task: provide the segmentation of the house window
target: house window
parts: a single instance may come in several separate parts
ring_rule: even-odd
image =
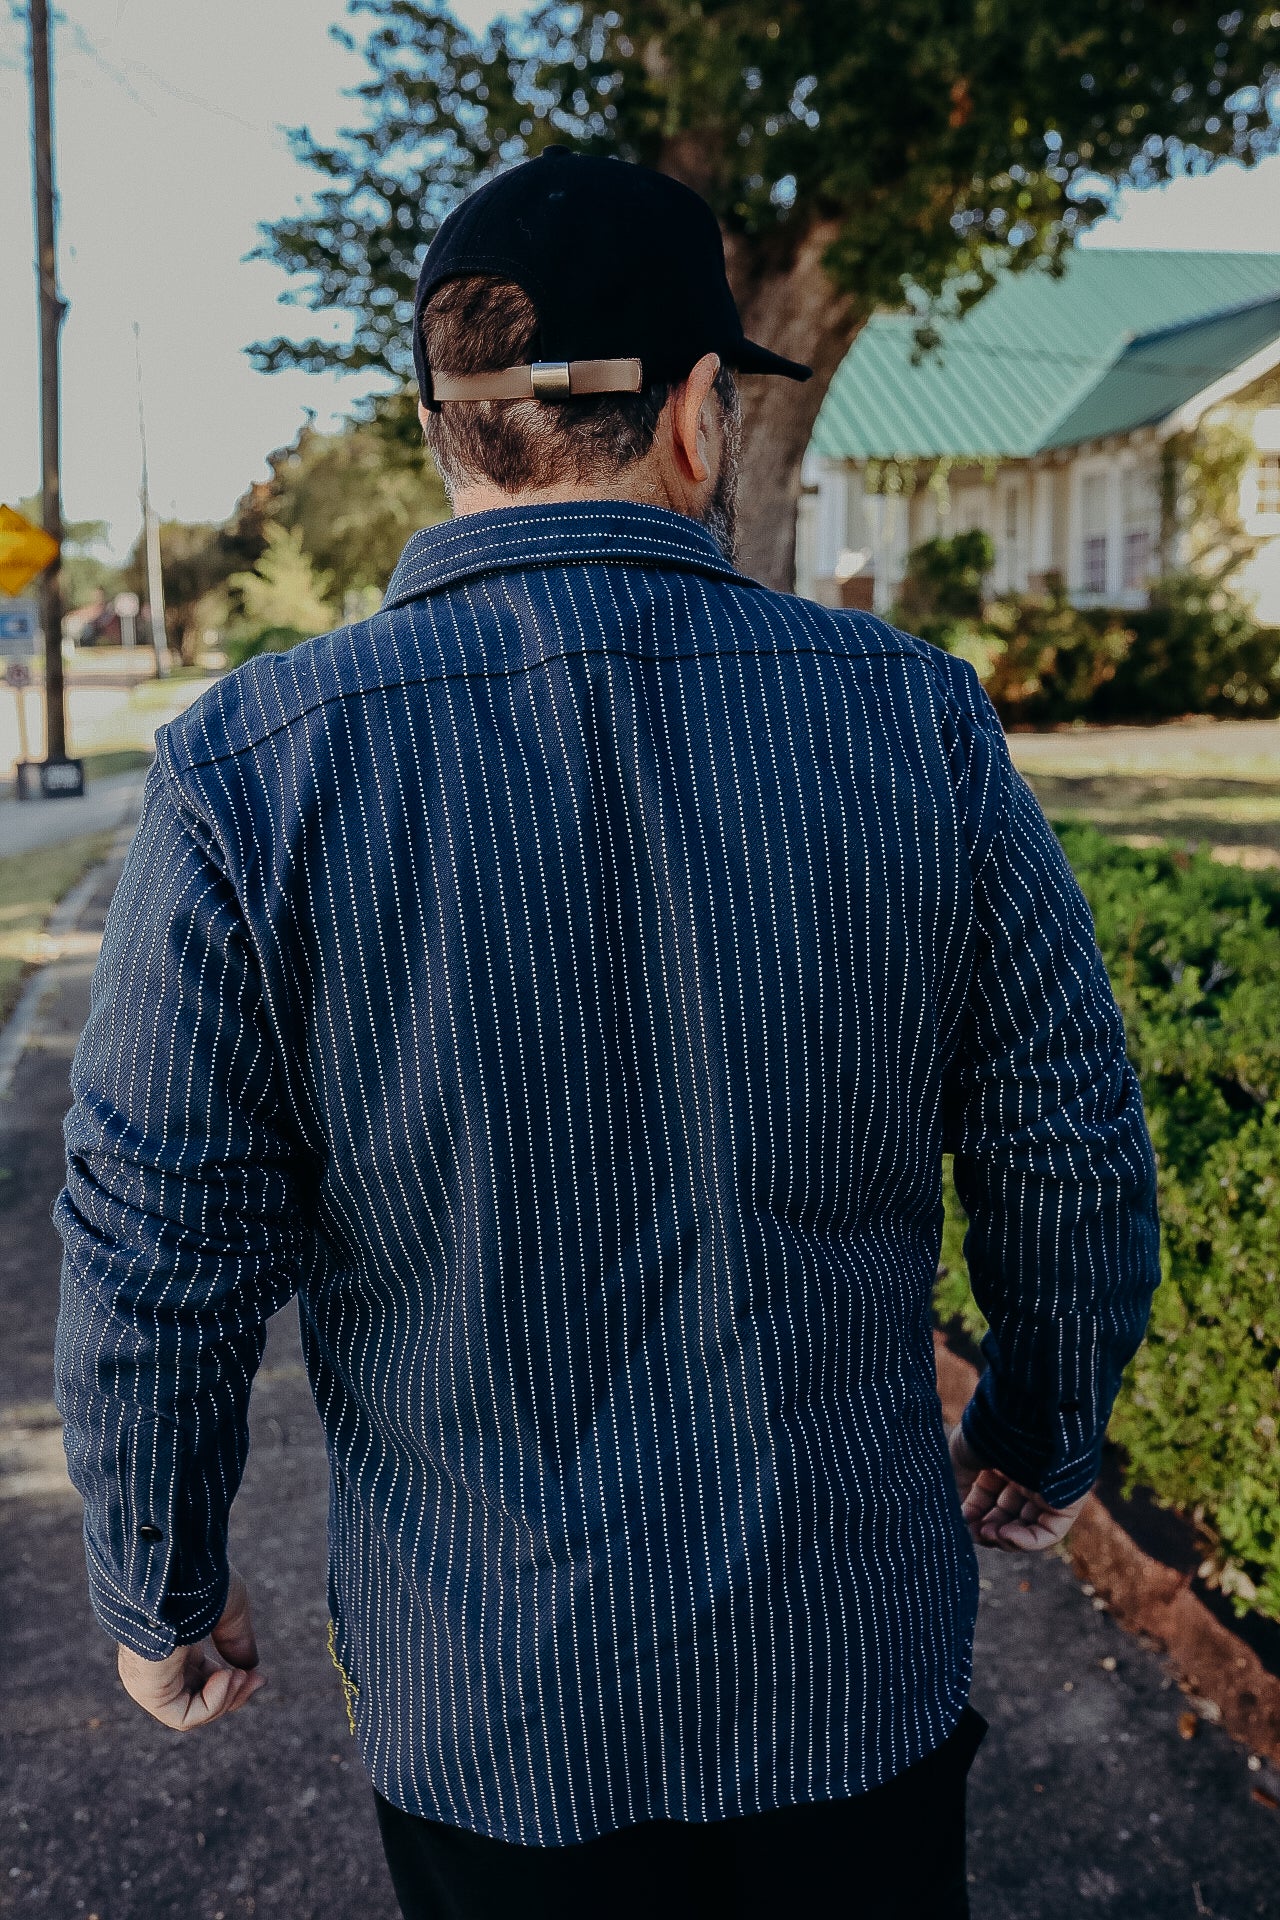
[[[1259,515],[1280,516],[1280,453],[1264,453],[1258,457],[1255,475],[1255,502],[1254,511]]]
[[[1121,556],[1122,587],[1126,590],[1141,590],[1148,585],[1153,563],[1158,510],[1152,469],[1145,464],[1125,468],[1122,477],[1123,526]]]
[[[1104,472],[1084,476],[1081,491],[1082,539],[1081,554],[1081,585],[1084,593],[1101,595],[1107,592],[1108,558],[1107,507],[1107,477]]]
[[[1020,499],[1018,491],[1010,486],[1005,493],[1005,525],[1004,529],[1006,541],[1011,548],[1016,548],[1020,534]]]
[[[1122,554],[1123,568],[1123,587],[1127,590],[1140,589],[1147,585],[1150,573],[1151,537],[1148,528],[1125,529]]]
[[[999,586],[1006,591],[1017,591],[1023,575],[1022,528],[1023,515],[1021,489],[1014,484],[1003,489],[1002,512],[1002,533],[997,560],[997,575]]]

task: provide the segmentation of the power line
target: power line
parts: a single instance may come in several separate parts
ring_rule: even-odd
[[[278,129],[250,119],[203,96],[177,86],[161,73],[143,62],[133,61],[133,70],[159,89],[185,105],[196,106],[245,130],[277,143],[281,137]],[[155,118],[156,108],[136,90],[126,73],[107,59],[78,22],[68,21],[78,49],[97,64],[136,104]]]
[[[275,142],[281,137],[278,128],[254,121],[184,89],[177,87],[154,69],[141,62],[134,62],[136,70],[161,89],[183,103],[201,107],[210,113]]]

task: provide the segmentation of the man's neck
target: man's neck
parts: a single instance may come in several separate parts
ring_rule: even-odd
[[[457,488],[452,495],[453,514],[458,517],[502,509],[588,502],[600,503],[625,502],[659,507],[689,515],[689,503],[674,500],[661,475],[652,470],[648,461],[640,461],[609,479],[588,485],[561,484],[545,488],[529,488],[508,492],[486,483]]]

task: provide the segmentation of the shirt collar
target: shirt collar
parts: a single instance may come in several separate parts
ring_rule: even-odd
[[[690,570],[752,586],[756,585],[729,564],[704,526],[673,511],[629,502],[604,500],[510,507],[462,517],[421,530],[412,535],[393,574],[383,601],[384,610],[471,578],[498,571],[536,569],[574,564],[632,563],[658,570]]]

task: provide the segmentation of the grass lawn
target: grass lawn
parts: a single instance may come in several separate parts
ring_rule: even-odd
[[[40,957],[38,941],[56,905],[93,865],[105,857],[114,839],[113,833],[95,833],[0,859],[0,1023],[9,1018],[31,966]]]
[[[153,750],[139,747],[102,747],[89,749],[79,756],[84,760],[86,782],[122,773],[148,769],[154,758]]]
[[[1273,722],[1204,722],[1145,728],[1092,728],[1010,736],[1011,755],[1053,820],[1086,822],[1137,845],[1163,839],[1206,846],[1220,859],[1250,866],[1280,866],[1280,724]]]

